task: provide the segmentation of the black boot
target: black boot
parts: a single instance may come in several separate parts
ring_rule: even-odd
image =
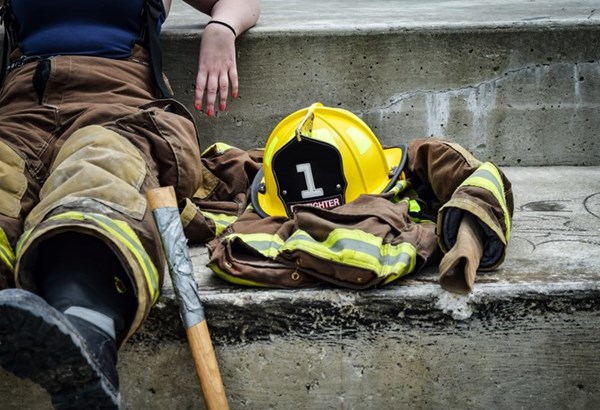
[[[58,409],[119,409],[120,399],[116,366],[116,341],[99,328],[84,320],[76,317],[68,317],[46,303],[41,297],[20,289],[8,289],[0,291],[0,366],[19,377],[30,379],[44,388],[50,393],[53,405]]]
[[[137,297],[120,261],[108,246],[98,238],[74,232],[64,232],[39,244],[37,264],[35,269],[38,296],[22,290],[0,291],[0,364],[20,377],[32,379],[50,392],[54,406],[61,409],[110,409],[119,408],[120,398],[116,365],[117,359],[116,339],[128,328],[137,308]]]

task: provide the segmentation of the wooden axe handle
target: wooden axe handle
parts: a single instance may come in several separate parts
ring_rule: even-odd
[[[229,408],[207,324],[204,315],[203,308],[198,295],[196,282],[190,272],[193,272],[192,262],[187,251],[187,244],[179,216],[175,194],[173,187],[169,186],[150,190],[146,194],[151,209],[160,235],[177,299],[186,328],[186,332],[195,366],[200,382],[206,407],[209,410],[225,410]],[[174,252],[172,245],[175,240],[182,252]],[[180,296],[188,292],[188,297],[184,298]],[[160,210],[170,211],[166,214]],[[164,228],[168,227],[169,232]]]

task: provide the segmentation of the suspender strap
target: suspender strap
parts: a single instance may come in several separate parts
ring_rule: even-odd
[[[165,14],[164,6],[161,0],[146,0],[146,39],[150,54],[150,62],[156,83],[160,91],[161,97],[165,98],[169,98],[173,96],[164,82],[162,65],[163,61],[162,56],[162,52],[157,27],[160,16]]]
[[[3,49],[2,56],[2,60],[0,70],[0,86],[2,86],[7,71],[8,57],[10,50],[12,47],[12,39],[17,38],[13,35],[14,25],[14,21],[11,8],[10,7],[10,0],[5,0],[3,5],[0,9],[0,21],[4,27]]]
[[[2,59],[0,71],[0,86],[3,84],[4,78],[6,75],[7,68],[6,68],[8,56],[8,54],[7,50],[9,46],[8,41],[8,36],[6,28],[4,31],[3,48]]]

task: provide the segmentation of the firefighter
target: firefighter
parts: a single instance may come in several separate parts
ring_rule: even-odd
[[[219,143],[203,152],[203,164],[221,179],[211,191],[197,191],[182,214],[188,232],[203,232],[210,252],[209,266],[220,277],[237,284],[291,288],[329,284],[361,289],[388,284],[405,275],[417,272],[433,261],[440,261],[440,283],[443,288],[456,293],[472,292],[477,270],[494,270],[504,261],[511,230],[513,203],[511,185],[502,171],[492,162],[481,162],[458,144],[437,138],[417,139],[398,146],[383,148],[367,124],[349,111],[316,103],[289,115],[274,128],[263,150],[245,151]],[[238,205],[243,203],[248,206],[229,206],[228,201]]]
[[[191,114],[175,99],[163,72],[158,34],[170,8],[171,0],[114,0],[98,2],[3,0],[2,15],[5,33],[5,56],[0,93],[0,289],[0,340],[0,366],[20,377],[32,380],[48,390],[55,408],[119,408],[120,397],[116,367],[117,350],[138,329],[159,297],[165,264],[155,227],[145,199],[145,191],[162,185],[174,185],[179,200],[192,195],[202,181],[198,137]],[[214,116],[215,106],[224,111],[228,96],[237,97],[238,85],[235,56],[235,38],[256,23],[259,13],[257,0],[186,0],[191,6],[212,17],[202,35],[193,106]]]

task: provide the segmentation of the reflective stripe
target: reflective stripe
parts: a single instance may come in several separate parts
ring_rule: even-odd
[[[221,154],[233,148],[235,148],[234,147],[228,144],[221,142],[217,142],[213,144],[212,144],[206,149],[202,152],[201,156],[205,156],[212,149],[213,149],[219,154]]]
[[[280,253],[280,249],[284,246],[284,242],[278,235],[274,235],[259,233],[255,233],[253,234],[235,234],[227,235],[225,239],[229,241],[231,240],[238,239],[254,249],[265,257],[273,259]]]
[[[399,270],[394,273],[392,273],[384,280],[383,284],[387,284],[395,280],[404,275],[408,274],[414,270],[415,261],[411,259],[411,255],[408,253],[403,253],[398,256],[401,260],[400,262],[404,263],[405,266],[409,266],[409,269],[403,271]],[[411,250],[416,256],[416,249]]]
[[[0,227],[0,260],[11,270],[9,271],[14,271],[14,268],[16,260],[15,254],[12,248],[4,231]]]
[[[506,240],[510,239],[511,227],[511,222],[509,212],[508,212],[502,179],[496,167],[492,163],[487,162],[482,165],[459,186],[472,186],[484,189],[492,193],[500,205],[503,211],[505,224],[506,228],[505,233]]]
[[[417,200],[413,199],[409,199],[408,204],[409,202],[409,212],[412,213],[418,213],[422,210],[421,209],[420,205]]]
[[[389,190],[388,192],[394,193],[393,194],[392,202],[397,202],[403,199],[404,199],[405,196],[399,197],[399,194],[403,192],[408,186],[408,182],[406,179],[398,179],[394,187]],[[401,178],[405,175],[402,172]]]
[[[247,286],[264,287],[270,287],[264,284],[246,279],[240,278],[236,276],[228,274],[222,270],[215,264],[210,264],[209,267],[215,274],[223,279],[228,281],[234,284]]]
[[[158,282],[159,282],[158,272],[142,245],[134,231],[129,227],[127,223],[109,218],[103,215],[92,213],[83,213],[72,211],[53,216],[47,221],[71,220],[91,222],[102,228],[127,247],[136,259],[143,272],[147,282],[153,304],[158,300],[159,294]],[[17,254],[20,254],[22,246],[31,233],[33,229],[23,234],[19,241],[17,248]]]
[[[416,199],[417,195],[413,190],[409,191],[408,195],[404,192],[409,186],[408,180],[402,179],[398,180],[393,188],[388,191],[394,194],[391,200],[392,202],[397,203],[404,201],[408,202],[409,213],[417,213],[421,212],[421,207]]]
[[[237,219],[237,216],[233,216],[224,214],[223,213],[217,214],[210,212],[200,210],[201,213],[205,218],[213,221],[215,225],[215,232],[217,236],[222,232]]]
[[[258,233],[254,234],[232,234],[227,236],[226,240],[240,240],[267,258],[275,259],[281,252],[298,250],[323,259],[344,265],[356,267],[374,272],[379,278],[386,278],[384,283],[388,283],[413,271],[416,263],[416,248],[410,243],[402,243],[397,245],[383,244],[381,238],[360,230],[340,229],[332,230],[326,240],[322,242],[316,240],[303,230],[298,230],[292,234],[288,240],[284,242],[278,235],[274,235]],[[242,280],[223,272],[214,271],[227,280],[234,281]],[[215,269],[213,264],[211,268]]]
[[[416,262],[416,248],[411,244],[406,242],[396,245],[388,244],[382,244],[382,238],[363,231],[339,228],[331,231],[325,241],[321,242],[314,239],[307,232],[300,230],[294,232],[286,242],[282,250],[300,250],[323,259],[372,271],[379,277],[387,277],[393,274],[397,277],[409,273],[414,269]]]

